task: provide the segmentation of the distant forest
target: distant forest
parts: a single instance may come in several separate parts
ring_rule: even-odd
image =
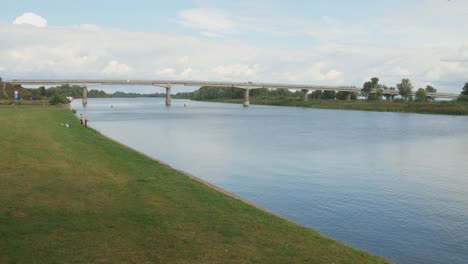
[[[351,93],[351,100],[357,100],[359,95],[366,100],[371,101],[380,101],[385,99],[383,95],[385,90],[397,90],[400,97],[394,100],[399,101],[414,101],[421,102],[432,101],[435,99],[428,97],[428,93],[437,93],[437,89],[430,85],[419,88],[413,96],[414,87],[409,79],[402,79],[401,82],[396,84],[396,87],[389,87],[383,84],[379,83],[379,78],[374,77],[364,83],[360,93]],[[185,92],[176,94],[173,98],[197,100],[216,100],[221,101],[242,99],[244,95],[244,90],[238,88],[224,87],[203,87],[193,92]],[[293,92],[287,89],[278,89],[274,90],[264,89],[253,89],[249,91],[251,99],[270,100],[277,100],[302,99],[304,96],[304,91],[297,90]],[[333,100],[346,100],[348,92],[338,91],[340,92],[316,90],[309,93],[308,96],[310,99]],[[468,82],[466,82],[458,99],[460,101],[468,102]]]
[[[62,97],[82,98],[83,88],[79,86],[62,85],[60,86],[47,88],[41,87],[34,89],[27,89],[31,91],[33,99],[42,99],[51,97],[55,95]],[[147,97],[165,97],[165,93],[142,94],[138,93],[127,93],[118,91],[111,94],[107,93],[102,90],[88,90],[88,98],[124,98]]]
[[[203,87],[193,92],[178,93],[173,97],[179,99],[204,100],[237,99],[242,99],[244,95],[244,90],[238,88],[224,87]],[[250,98],[267,99],[276,99],[295,98],[299,99],[303,98],[304,94],[302,91],[298,90],[294,92],[284,89],[269,90],[264,88],[265,89],[254,89],[250,90]],[[345,100],[346,98],[347,92],[324,91],[318,90],[309,94],[309,98],[314,99]],[[353,93],[350,99],[356,99],[358,95]]]

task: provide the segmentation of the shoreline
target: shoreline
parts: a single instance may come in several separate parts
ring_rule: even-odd
[[[149,155],[143,152],[125,144],[114,139],[104,134],[97,128],[91,124],[88,123],[88,128],[93,130],[100,135],[108,140],[133,151],[153,161],[163,165],[170,169],[178,172],[202,184],[211,189],[221,193],[227,196],[245,203],[273,216],[277,217],[299,226],[318,232],[321,236],[344,244],[350,247],[355,247],[345,242],[341,241],[334,238],[324,234],[319,230],[309,226],[304,225],[293,220],[289,218],[264,207],[247,199],[237,195],[220,187],[215,185],[192,174],[188,172],[178,169],[163,161]],[[74,113],[73,114],[79,122],[79,117]],[[362,251],[369,252],[363,249],[357,249]]]
[[[308,228],[310,227],[301,224],[280,214],[261,206],[261,205],[255,203],[228,191],[211,183],[185,171],[176,168],[172,166],[165,162],[151,156],[141,151],[129,146],[110,137],[104,134],[95,127],[88,125],[88,128],[93,129],[97,133],[109,140],[113,142],[129,149],[153,161],[161,164],[190,178],[210,188],[226,195],[237,200],[241,201],[254,207],[265,212],[288,221],[295,224]],[[324,236],[324,234],[320,233]],[[328,237],[332,239],[334,238]]]
[[[363,101],[350,101],[324,100],[310,100],[306,102],[295,100],[286,101],[284,100],[265,102],[254,100],[250,100],[250,105],[288,107],[315,109],[332,110],[376,112],[394,113],[413,114],[460,116],[468,116],[468,103],[457,102],[456,100],[452,101],[428,102],[424,103],[416,102],[409,102]],[[242,105],[242,99],[221,99],[203,100],[181,99],[182,100],[188,100],[196,102],[219,103],[235,104]],[[457,109],[452,109],[449,107],[454,107]],[[441,106],[443,108],[436,108]]]

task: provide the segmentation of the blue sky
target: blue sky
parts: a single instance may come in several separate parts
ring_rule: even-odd
[[[227,10],[234,15],[240,15],[252,18],[264,18],[272,21],[286,17],[294,17],[300,19],[320,19],[324,17],[337,18],[344,22],[352,22],[356,20],[369,21],[380,15],[382,11],[391,12],[400,8],[407,8],[415,5],[404,1],[305,1],[174,1],[53,1],[8,1],[2,5],[2,9],[7,14],[6,21],[12,21],[19,15],[27,11],[40,15],[48,20],[49,25],[58,26],[85,24],[94,24],[102,27],[123,29],[131,31],[162,32],[196,35],[197,33],[189,28],[181,26],[178,13],[183,10],[202,8],[206,8],[222,10]],[[253,34],[249,32],[236,32],[235,36],[246,42],[255,43],[268,43],[272,45],[308,45],[315,41],[309,37],[295,36],[296,40],[290,41],[280,36],[276,36],[267,31]],[[385,36],[380,36],[378,40],[384,40]]]
[[[194,79],[300,83],[361,86],[366,79],[376,76],[389,86],[394,86],[403,78],[410,78],[416,88],[431,84],[446,92],[459,92],[464,82],[468,81],[468,37],[464,26],[468,11],[468,1],[455,0],[393,1],[227,1],[47,1],[3,1],[0,22],[0,34],[4,36],[0,46],[0,76],[7,78],[78,78],[141,79]]]
[[[306,18],[327,16],[335,16],[344,19],[361,19],[365,16],[379,13],[383,8],[387,9],[397,6],[405,6],[412,5],[401,1],[282,1],[192,1],[188,0],[182,1],[95,1],[86,0],[78,1],[57,1],[46,0],[38,1],[25,0],[21,1],[4,1],[1,8],[7,15],[3,17],[12,22],[20,14],[27,11],[39,14],[47,18],[50,24],[57,25],[88,24],[96,24],[107,27],[114,27],[131,30],[142,30],[146,31],[163,30],[170,26],[171,30],[181,30],[173,25],[176,20],[176,15],[180,10],[196,8],[216,8],[229,10],[235,13],[241,13],[249,15],[274,15],[282,14]]]

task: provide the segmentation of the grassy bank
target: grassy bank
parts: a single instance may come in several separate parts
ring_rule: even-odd
[[[18,91],[21,96],[21,98],[26,99],[30,99],[33,95],[31,91],[22,87],[18,85],[14,85],[7,83],[6,83],[4,88],[4,82],[0,82],[0,100],[6,100],[13,99],[15,91]]]
[[[464,103],[455,101],[427,102],[400,102],[396,101],[392,102],[382,101],[372,101],[356,100],[350,101],[328,100],[310,100],[305,102],[301,99],[284,99],[280,98],[276,99],[271,99],[251,98],[249,103],[261,105],[287,106],[316,108],[325,109],[360,110],[367,111],[396,112],[416,113],[427,114],[460,115],[468,115],[468,103]],[[242,103],[243,99],[222,99],[218,100],[210,100],[208,101],[231,103]]]
[[[48,106],[51,104],[46,100],[22,100],[24,101],[16,100],[4,100],[0,99],[0,105],[25,105],[44,106]]]
[[[384,260],[327,238],[312,230],[267,213],[243,202],[228,196],[102,136],[93,130],[83,128],[69,110],[54,107],[0,106],[0,183],[0,263],[229,263],[384,263]],[[65,122],[72,123],[72,129],[61,126]]]

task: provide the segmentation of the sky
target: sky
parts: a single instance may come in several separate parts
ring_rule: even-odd
[[[468,78],[468,0],[441,0],[377,1],[365,0],[347,1],[343,0],[313,1],[239,0],[233,1],[195,0],[149,1],[107,1],[3,0],[1,5],[0,30],[0,76],[4,79],[54,78],[123,79],[182,79],[216,81],[272,82],[297,84],[362,86],[370,77],[379,77],[383,84],[393,87],[404,78],[409,78],[416,89],[431,84],[441,92],[459,93]],[[145,92],[162,92],[155,88],[132,87],[123,90]],[[194,90],[179,87],[177,91]]]

